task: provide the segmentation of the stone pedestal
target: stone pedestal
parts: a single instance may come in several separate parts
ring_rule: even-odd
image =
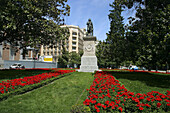
[[[95,47],[96,37],[92,36],[87,36],[83,38],[84,40],[84,48],[83,46],[84,53],[82,57],[81,58],[81,63],[80,70],[77,71],[82,72],[93,72],[98,70],[97,62],[97,58],[95,54]]]

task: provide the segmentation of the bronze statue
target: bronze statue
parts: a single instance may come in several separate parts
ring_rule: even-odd
[[[87,36],[93,36],[93,22],[92,24],[91,19],[88,19],[87,26]]]

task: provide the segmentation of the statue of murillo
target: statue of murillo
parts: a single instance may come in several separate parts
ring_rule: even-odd
[[[88,19],[87,26],[87,36],[93,36],[93,24],[91,20],[92,19]]]

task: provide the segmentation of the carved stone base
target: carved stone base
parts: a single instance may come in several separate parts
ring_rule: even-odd
[[[80,70],[77,71],[81,72],[91,72],[98,71],[97,61],[97,57],[95,56],[82,56],[81,59],[81,63]]]

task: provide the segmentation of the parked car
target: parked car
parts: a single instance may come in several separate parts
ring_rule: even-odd
[[[128,69],[128,67],[122,66],[121,65],[119,69]]]
[[[20,63],[16,63],[12,65],[8,68],[13,69],[24,69],[26,67]]]
[[[146,68],[144,67],[140,67],[141,70],[146,70]]]
[[[140,68],[136,67],[138,66],[133,65],[129,66],[129,69],[134,70],[138,70]]]

